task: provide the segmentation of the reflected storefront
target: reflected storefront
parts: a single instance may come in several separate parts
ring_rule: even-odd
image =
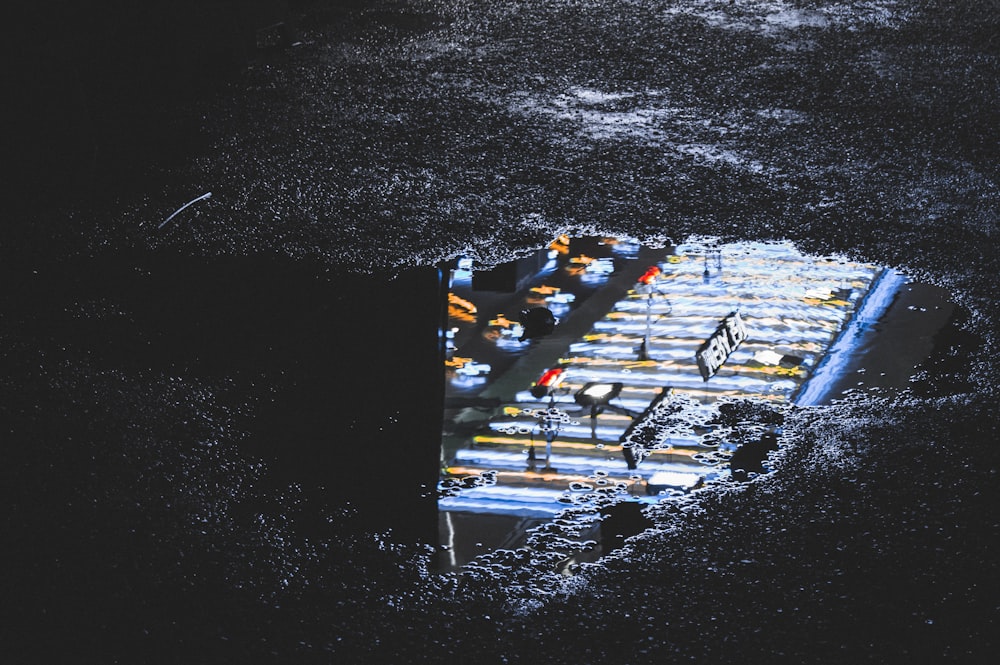
[[[769,403],[816,403],[823,400],[837,371],[837,358],[849,356],[857,322],[876,320],[904,281],[896,272],[835,257],[807,257],[787,243],[721,244],[708,238],[654,249],[610,238],[562,239],[536,255],[504,266],[497,273],[478,274],[467,260],[458,262],[451,274],[447,326],[446,394],[439,507],[445,565],[456,566],[492,548],[532,545],[528,527],[572,513],[581,518],[573,532],[593,550],[609,505],[624,500],[641,504],[685,492],[727,472],[725,464],[736,446],[714,436],[708,423],[720,400],[749,397]],[[650,413],[668,402],[691,426],[666,433],[636,456],[630,440]],[[558,322],[551,334],[533,338],[520,322],[527,311],[550,310]]]

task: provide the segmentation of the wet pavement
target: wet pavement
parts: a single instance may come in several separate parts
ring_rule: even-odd
[[[8,100],[19,118],[5,138],[16,148],[2,263],[0,417],[5,609],[0,639],[9,662],[449,662],[474,656],[479,662],[632,663],[669,659],[688,662],[990,662],[997,650],[997,375],[997,217],[996,18],[976,2],[819,2],[802,11],[782,2],[648,2],[444,3],[407,0],[400,3],[306,3],[312,16],[294,26],[301,41],[219,73],[212,57],[240,22],[225,3],[193,9],[183,2],[155,12],[22,2],[9,24],[15,76]],[[886,310],[901,338],[900,360],[847,368],[835,406],[792,410],[781,423],[790,442],[768,460],[772,471],[749,482],[707,487],[647,511],[654,527],[596,565],[554,578],[552,560],[521,549],[498,554],[456,575],[430,575],[425,554],[400,545],[315,488],[364,491],[390,522],[406,503],[379,504],[382,489],[418,496],[380,466],[433,438],[429,483],[437,479],[440,420],[402,390],[413,331],[388,309],[371,313],[389,331],[384,338],[342,326],[375,295],[365,277],[473,254],[485,266],[523,256],[566,231],[640,237],[667,244],[694,234],[722,235],[727,241],[788,239],[816,253],[841,252],[945,288],[959,306],[938,336],[929,333],[948,305],[915,289],[907,307]],[[538,549],[594,537],[577,522],[537,534]],[[929,344],[931,353],[906,391],[869,391],[867,386],[905,376]],[[336,304],[312,327],[295,297],[306,293]],[[208,190],[214,195],[153,233],[170,212]],[[345,297],[329,271],[351,273]],[[255,338],[242,323],[256,317],[266,330]],[[739,433],[739,412],[721,415]],[[318,292],[303,285],[332,277]]]

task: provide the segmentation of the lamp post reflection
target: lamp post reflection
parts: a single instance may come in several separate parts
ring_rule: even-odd
[[[560,387],[565,375],[563,368],[557,367],[545,371],[530,389],[531,396],[540,399],[549,396],[548,408],[538,410],[534,413],[538,421],[538,430],[545,436],[546,444],[545,464],[543,468],[546,471],[555,471],[551,466],[552,443],[564,423],[570,422],[569,414],[555,407],[555,399],[558,394],[568,394],[568,389]],[[528,468],[532,471],[536,470],[537,460],[533,439],[528,452]]]
[[[623,387],[622,382],[607,383],[589,382],[574,395],[575,402],[582,406],[590,408],[591,430],[591,436],[593,440],[597,440],[596,426],[597,416],[608,406],[610,401],[618,397]]]
[[[651,266],[638,278],[635,288],[635,293],[646,296],[645,334],[638,350],[638,358],[641,362],[650,360],[649,350],[651,342],[652,330],[652,311],[654,295],[666,295],[657,288],[657,283],[663,274],[659,266]]]
[[[540,431],[545,435],[546,445],[545,462],[544,471],[556,471],[551,465],[552,444],[562,425],[568,418],[568,414],[554,407],[554,396],[550,398],[550,407],[546,409],[539,414],[539,423]]]

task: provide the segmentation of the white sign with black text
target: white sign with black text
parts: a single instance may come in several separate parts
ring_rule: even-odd
[[[707,381],[716,374],[729,357],[748,336],[747,330],[738,311],[734,311],[725,317],[711,336],[701,345],[696,353],[696,360],[704,381]]]

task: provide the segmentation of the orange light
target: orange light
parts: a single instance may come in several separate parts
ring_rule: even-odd
[[[638,282],[647,285],[652,284],[662,272],[657,266],[651,266],[638,278]]]
[[[448,312],[449,318],[453,320],[468,323],[476,323],[476,316],[463,308],[453,305],[449,305]]]
[[[550,244],[549,249],[555,250],[561,254],[567,254],[569,250],[570,238],[564,234],[558,237]]]
[[[445,361],[445,365],[449,367],[459,368],[463,367],[466,363],[472,362],[472,358],[460,357],[457,356],[452,358]]]
[[[507,318],[503,313],[498,314],[496,318],[489,320],[488,325],[489,327],[493,327],[510,328],[513,324],[513,322]]]
[[[467,311],[472,314],[476,314],[478,310],[476,306],[473,303],[454,294],[449,292],[448,299],[449,304]]]

